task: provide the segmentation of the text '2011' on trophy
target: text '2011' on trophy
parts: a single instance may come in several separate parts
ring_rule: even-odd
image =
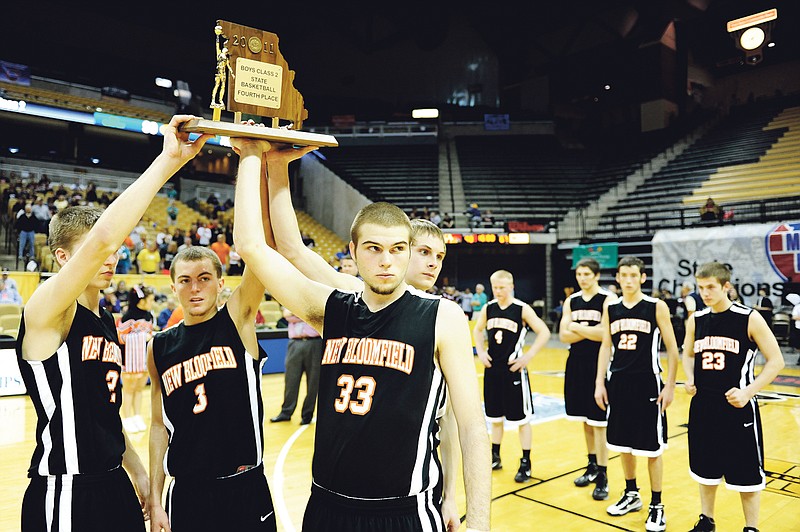
[[[269,141],[302,146],[339,146],[334,136],[300,131],[302,125],[308,114],[301,94],[294,86],[295,71],[290,70],[278,47],[278,36],[273,33],[225,21],[218,20],[215,28],[216,70],[210,106],[213,111],[213,120],[195,119],[186,123],[181,129],[188,132],[207,133],[231,137],[261,138]],[[242,113],[264,117],[271,117],[271,127],[258,127],[240,123]],[[221,110],[226,110],[234,113],[233,122],[221,122]],[[288,121],[288,127],[281,127],[280,120]]]

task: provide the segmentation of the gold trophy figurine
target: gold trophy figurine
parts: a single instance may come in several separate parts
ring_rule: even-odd
[[[230,64],[230,58],[226,44],[228,40],[224,40],[221,48],[219,42],[223,39],[222,35],[223,31],[222,26],[218,25],[214,29],[216,37],[215,41],[217,68],[215,78],[215,83],[212,92],[210,108],[213,109],[213,120],[218,121],[221,119],[221,112],[225,107],[224,99],[226,84],[226,70],[230,72],[232,78],[235,76],[234,72]]]
[[[213,112],[213,119],[195,118],[183,124],[180,131],[191,133],[207,133],[220,136],[263,139],[273,142],[298,146],[338,146],[338,141],[331,135],[300,130],[308,116],[303,97],[294,85],[295,74],[280,51],[278,36],[271,32],[223,20],[217,20],[214,28],[216,66],[210,106]],[[242,122],[242,114],[247,114],[257,122],[264,118],[271,119],[271,123],[264,128]],[[222,121],[222,110],[233,113],[233,122]]]

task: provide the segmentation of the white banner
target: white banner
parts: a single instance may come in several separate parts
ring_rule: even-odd
[[[26,389],[21,376],[16,357],[15,349],[0,349],[0,396],[26,394]]]
[[[783,296],[786,282],[800,282],[800,222],[785,223],[728,225],[656,232],[652,241],[653,251],[653,286],[659,289],[667,288],[675,294],[679,293],[681,284],[686,281],[695,284],[694,273],[699,266],[707,262],[718,261],[728,265],[732,272],[731,282],[746,302],[750,303],[762,287],[776,303]]]

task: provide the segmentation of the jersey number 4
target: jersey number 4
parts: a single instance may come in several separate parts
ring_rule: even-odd
[[[362,376],[356,380],[352,375],[346,374],[342,374],[337,381],[337,385],[341,388],[340,395],[334,402],[334,407],[337,412],[343,413],[348,410],[352,413],[358,415],[365,415],[370,410],[376,385],[374,378],[367,376]],[[357,391],[356,398],[352,398],[353,391]]]

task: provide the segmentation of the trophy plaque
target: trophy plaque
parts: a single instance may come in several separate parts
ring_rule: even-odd
[[[214,111],[212,120],[194,119],[184,124],[181,130],[192,133],[207,133],[232,137],[262,138],[269,141],[302,146],[339,146],[334,136],[300,131],[303,122],[308,116],[302,95],[294,86],[295,72],[289,68],[278,46],[278,38],[276,34],[218,19],[214,32],[215,36],[216,70],[210,108]],[[271,128],[241,124],[241,113],[271,118]],[[234,112],[233,122],[225,122],[221,120],[223,110]],[[286,121],[287,125],[281,126],[280,120]]]

